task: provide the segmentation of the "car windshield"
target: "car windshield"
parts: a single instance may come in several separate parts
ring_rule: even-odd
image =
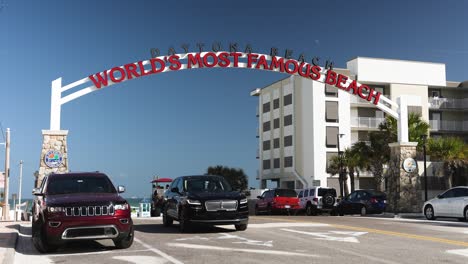
[[[233,190],[229,184],[224,178],[220,177],[205,177],[201,176],[197,177],[189,178],[184,181],[184,189],[191,193],[210,192],[230,192]]]
[[[94,177],[72,176],[68,176],[64,177],[58,177],[50,178],[48,183],[46,192],[50,195],[62,194],[79,193],[117,193],[113,185],[107,177]]]
[[[293,190],[287,189],[277,189],[275,192],[275,196],[278,197],[297,197],[297,193]]]
[[[336,190],[333,188],[319,188],[318,191],[318,196],[324,196],[328,193],[330,193],[332,195],[336,197]]]
[[[382,192],[373,190],[368,190],[368,192],[369,192],[371,196],[376,197],[380,197],[385,198],[386,196],[386,194]]]

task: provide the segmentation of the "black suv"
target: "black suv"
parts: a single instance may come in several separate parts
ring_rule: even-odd
[[[246,197],[239,192],[233,191],[228,182],[222,176],[185,176],[176,178],[172,183],[169,189],[165,194],[165,203],[163,207],[163,224],[170,227],[175,219],[179,224],[180,232],[186,232],[192,224],[196,223],[214,225],[227,225],[234,224],[237,231],[242,231],[247,229],[248,221],[248,203]]]

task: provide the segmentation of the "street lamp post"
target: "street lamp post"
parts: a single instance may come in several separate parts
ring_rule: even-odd
[[[427,190],[428,192],[427,182],[426,157],[426,145],[427,135],[425,134],[420,136],[423,141],[423,153],[424,171],[424,193],[425,201],[429,200],[428,199],[428,197]]]
[[[337,144],[339,160],[339,173],[340,189],[340,193],[341,197],[344,197],[344,184],[343,165],[343,151],[340,151],[340,138],[345,135],[343,134],[337,134]]]

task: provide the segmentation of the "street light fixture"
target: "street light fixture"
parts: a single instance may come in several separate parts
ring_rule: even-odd
[[[427,182],[427,178],[426,161],[426,145],[427,137],[429,137],[425,134],[420,136],[423,142],[423,152],[424,170],[424,193],[425,201],[427,201],[428,200],[428,196],[427,191],[428,191]]]
[[[337,134],[337,144],[339,160],[339,173],[340,189],[340,193],[341,197],[344,197],[344,184],[343,165],[343,156],[344,152],[340,150],[340,138],[345,135],[343,134]]]

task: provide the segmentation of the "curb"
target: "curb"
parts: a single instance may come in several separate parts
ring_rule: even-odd
[[[18,238],[19,226],[18,224],[14,224],[14,228],[9,229],[14,232],[4,232],[0,231],[0,245],[4,250],[0,251],[0,264],[6,264],[13,263],[14,261],[14,257],[16,249],[16,246]]]

